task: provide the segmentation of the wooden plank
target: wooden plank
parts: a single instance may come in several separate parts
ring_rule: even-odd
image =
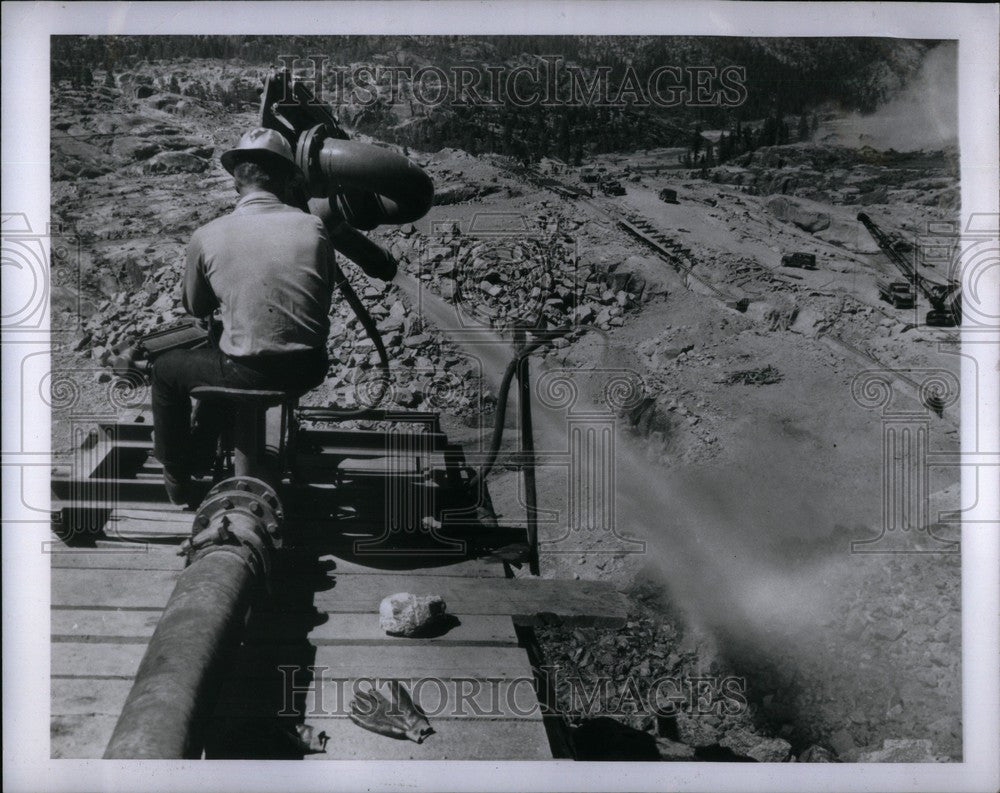
[[[502,679],[515,679],[531,675],[531,668],[524,648],[513,646],[484,647],[473,645],[419,644],[405,643],[395,644],[379,643],[375,644],[347,644],[311,646],[302,644],[286,645],[264,644],[244,646],[230,676],[248,680],[291,679],[294,671],[282,672],[280,667],[296,667],[295,675],[306,675],[329,680],[374,677],[388,678],[433,677],[439,678],[484,677]],[[93,656],[93,663],[103,670],[124,668],[129,662],[105,660],[99,650],[91,649],[100,645],[75,644],[72,656],[74,660],[89,654]]]
[[[335,566],[330,569],[331,574],[340,575],[398,573],[410,576],[451,576],[471,578],[504,578],[504,569],[501,563],[484,559],[463,559],[459,556],[454,557],[454,562],[448,562],[448,557],[422,559],[421,562],[437,565],[410,569],[387,569],[387,564],[393,557],[382,555],[370,555],[371,565],[350,560],[346,560],[331,554],[320,557],[320,562],[333,562]],[[404,550],[399,556],[412,562]]]
[[[436,732],[421,744],[384,737],[360,728],[348,719],[327,718],[308,722],[317,732],[325,732],[330,737],[325,753],[306,755],[307,760],[477,760],[544,760],[553,758],[542,722],[527,720],[478,720],[472,730],[467,720],[436,719],[432,724]],[[117,722],[117,716],[72,714],[53,717],[51,723],[52,758],[95,759],[101,758]],[[272,727],[269,721],[262,729]]]
[[[51,613],[50,628],[53,639],[57,641],[67,638],[74,638],[80,641],[96,641],[117,637],[150,638],[161,616],[162,611],[121,611],[62,609],[53,609]]]
[[[444,718],[478,722],[502,719],[533,721],[542,721],[541,709],[531,676],[513,679],[439,678],[413,676],[400,679],[415,702],[433,723]],[[222,684],[215,713],[219,717],[231,718],[298,717],[309,723],[318,718],[347,718],[356,693],[373,688],[372,677],[317,681],[308,687],[298,678],[295,691],[284,680],[256,681],[254,691],[248,691],[246,679],[229,678]],[[388,678],[379,678],[377,688],[385,696],[389,696]]]
[[[134,544],[122,544],[117,547],[106,545],[99,548],[63,548],[52,550],[51,565],[53,569],[133,570],[137,571],[144,570],[179,571],[183,569],[185,563],[184,558],[177,555],[177,545],[144,545],[141,550],[136,550]]]
[[[110,643],[56,642],[51,645],[51,675],[54,679],[58,677],[95,678],[114,678],[128,680],[134,677],[146,648],[146,640],[139,643]]]
[[[446,643],[451,644],[507,644],[515,646],[518,642],[513,623],[508,616],[486,615],[457,615],[458,624],[439,637],[415,640],[387,636],[380,626],[378,615],[372,614],[329,614],[326,621],[312,629],[308,635],[308,640],[314,644],[330,642],[402,642],[417,641],[430,644]]]
[[[480,720],[497,718],[542,721],[541,707],[535,690],[533,677],[529,674],[512,679],[490,678],[471,676],[454,678],[413,675],[398,678],[410,694],[414,702],[432,722],[442,719]],[[350,714],[350,706],[356,692],[372,688],[371,678],[356,678],[336,681],[324,679],[310,689],[304,699],[301,713],[307,721],[323,717],[342,718]],[[377,689],[385,696],[389,696],[388,683],[384,678]]]
[[[53,715],[50,722],[50,751],[52,759],[101,759],[118,719],[118,715],[65,714],[67,715]]]
[[[387,678],[458,677],[485,677],[506,679],[531,676],[531,669],[526,653],[522,648],[501,646],[487,649],[476,646],[454,645],[380,645],[322,645],[316,648],[315,659],[312,663],[316,675],[326,679],[378,676]]]
[[[304,758],[311,761],[322,760],[537,760],[553,759],[545,729],[541,721],[520,719],[504,720],[477,720],[473,727],[464,719],[436,719],[431,723],[436,732],[420,744],[406,740],[397,740],[364,730],[346,718],[321,718],[308,721],[317,733],[324,732],[330,737],[325,753],[310,754]]]
[[[504,579],[467,579],[455,577],[375,574],[371,575],[335,577],[335,587],[316,594],[315,604],[318,609],[332,613],[359,613],[377,611],[381,598],[396,592],[412,592],[416,594],[439,594],[444,598],[450,610],[467,614],[508,614],[520,625],[538,625],[554,622],[579,625],[599,625],[613,627],[623,625],[627,614],[627,600],[609,583],[582,580],[570,581],[530,578]]]
[[[69,715],[110,716],[117,718],[133,685],[132,679],[111,679],[75,678],[73,679],[52,679],[51,684],[51,713],[52,717]]]
[[[166,499],[165,490],[161,498],[142,500],[118,499],[100,499],[89,501],[73,501],[61,500],[53,494],[52,501],[53,509],[66,509],[104,511],[125,510],[138,510],[156,513],[162,518],[168,514],[193,516],[194,513],[182,506],[169,504]]]
[[[314,645],[327,644],[407,644],[411,643],[452,645],[459,644],[486,646],[506,645],[517,646],[518,640],[510,617],[489,615],[457,615],[458,624],[439,637],[412,639],[388,636],[381,628],[376,614],[330,614],[325,622],[312,628],[308,633],[307,640]],[[131,611],[64,609],[51,610],[51,634],[56,640],[75,639],[82,641],[98,641],[103,638],[124,637],[150,637],[159,621],[162,612],[158,610],[144,611]],[[289,642],[301,636],[302,627],[289,623],[287,632],[273,633],[268,637],[276,643]]]
[[[99,576],[89,569],[56,569],[51,573],[52,607],[73,606],[128,608],[163,608],[167,602],[180,572],[153,570],[138,571],[118,570],[103,571]]]
[[[300,645],[262,645],[245,647],[231,675],[238,678],[261,680],[282,675],[279,666],[296,665],[313,667],[312,675],[326,679],[350,679],[376,676],[388,678],[455,677],[481,677],[511,679],[532,675],[525,650],[515,646],[484,647],[461,645],[412,645],[360,644],[356,645],[322,645],[316,648],[314,656]],[[51,676],[56,677],[75,677],[128,679],[134,677],[146,648],[146,641],[141,637],[135,640],[109,638],[106,642],[58,641],[51,645]]]
[[[510,615],[519,625],[537,625],[555,622],[578,625],[620,626],[626,621],[627,600],[607,582],[554,580],[529,578],[509,579],[473,579],[431,575],[423,576],[373,574],[332,576],[335,585],[329,590],[316,593],[314,603],[319,610],[334,613],[376,613],[383,597],[398,592],[441,595],[452,611],[473,615]],[[52,576],[52,606],[79,605],[140,608],[162,608],[171,594],[178,573],[158,570],[140,571],[110,570],[99,576],[86,569],[59,569]]]

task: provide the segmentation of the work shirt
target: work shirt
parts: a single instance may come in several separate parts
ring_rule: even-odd
[[[242,197],[231,214],[217,219],[195,231],[189,243],[183,289],[184,308],[195,317],[206,317],[219,308],[224,329],[219,344],[221,350],[233,357],[264,356],[325,347],[329,331],[329,311],[336,268],[333,251],[321,219],[285,204],[268,191],[254,191]]]

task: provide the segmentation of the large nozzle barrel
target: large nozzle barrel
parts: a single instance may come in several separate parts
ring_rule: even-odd
[[[319,125],[301,134],[296,147],[296,160],[305,177],[307,190],[315,198],[329,198],[344,219],[356,229],[369,230],[383,224],[399,224],[416,221],[425,215],[433,204],[434,189],[432,180],[420,167],[401,154],[375,145],[330,136],[325,125]]]
[[[105,759],[189,759],[200,755],[216,687],[241,636],[254,595],[265,586],[274,549],[279,547],[283,512],[274,490],[261,480],[239,477],[216,484],[196,514],[191,538],[181,548],[188,559],[144,655],[131,690],[104,755]]]

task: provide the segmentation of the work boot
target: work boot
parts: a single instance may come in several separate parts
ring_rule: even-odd
[[[186,507],[190,506],[193,499],[193,495],[191,485],[191,478],[187,473],[179,474],[164,468],[164,483],[169,500],[172,504]]]

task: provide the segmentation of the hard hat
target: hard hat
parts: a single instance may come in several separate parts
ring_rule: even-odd
[[[241,138],[237,147],[223,153],[220,158],[222,164],[230,174],[238,163],[247,161],[268,162],[282,165],[291,172],[298,172],[291,146],[285,138],[278,132],[267,128],[257,127],[245,133]]]

